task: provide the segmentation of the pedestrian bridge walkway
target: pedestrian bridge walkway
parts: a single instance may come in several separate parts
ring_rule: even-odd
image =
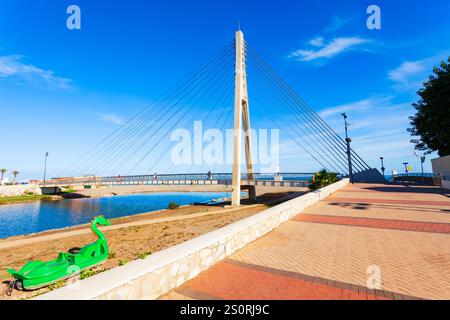
[[[192,280],[173,290],[161,299],[381,299],[450,299],[450,210],[450,195],[442,189],[434,187],[416,187],[393,185],[361,184],[346,187],[324,200],[311,207],[265,236],[253,242],[226,259],[218,263]],[[376,287],[368,288],[368,283]]]
[[[93,176],[74,178],[63,178],[53,179],[43,182],[39,182],[40,188],[49,188],[69,186],[105,186],[128,185],[232,185],[232,175],[229,173],[215,173],[210,176],[207,174],[174,174],[152,175],[123,176],[105,177],[97,177]],[[282,173],[278,174],[253,174],[254,179],[249,180],[246,176],[241,178],[241,185],[246,186],[265,186],[305,188],[310,184],[313,173]]]

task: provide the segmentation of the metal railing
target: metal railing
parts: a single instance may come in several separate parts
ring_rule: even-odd
[[[430,186],[436,185],[440,185],[440,181],[438,180],[442,179],[438,177],[434,174],[430,173],[425,174],[419,173],[404,173],[402,174],[397,174],[393,176],[393,180],[395,183],[412,184]]]
[[[210,175],[202,173],[194,173],[192,174],[167,174],[147,175],[121,176],[97,177],[96,176],[82,177],[53,178],[44,182],[42,180],[38,183],[41,187],[64,186],[103,185],[101,186],[116,185],[180,185],[203,184],[207,185],[216,184],[230,185],[232,181],[232,173],[213,173]],[[248,180],[246,174],[242,174],[242,184],[274,186],[307,186],[312,179],[313,173],[280,173],[278,174],[254,173],[254,180]]]

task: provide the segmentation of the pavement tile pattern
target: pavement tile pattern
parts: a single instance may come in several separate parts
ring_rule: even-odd
[[[273,231],[248,245],[195,278],[170,292],[160,299],[242,299],[255,300],[264,299],[287,300],[310,299],[369,300],[388,299],[392,300],[425,299],[450,299],[450,194],[439,188],[416,186],[356,184],[346,187],[328,198],[309,208]],[[374,268],[379,271],[380,286],[375,289],[367,289]]]

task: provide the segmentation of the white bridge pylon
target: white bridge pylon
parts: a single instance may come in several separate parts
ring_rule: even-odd
[[[253,166],[251,151],[251,138],[248,93],[246,71],[246,62],[245,45],[243,33],[240,30],[236,32],[235,46],[236,54],[235,93],[234,122],[234,137],[232,181],[232,206],[239,206],[241,198],[241,161],[242,125],[244,130],[244,138],[245,154],[247,173],[247,177],[249,181],[254,181]],[[250,198],[255,198],[255,188],[249,188],[249,194]]]

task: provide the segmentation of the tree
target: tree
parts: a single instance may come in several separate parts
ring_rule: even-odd
[[[447,62],[443,61],[440,66],[433,69],[433,73],[425,83],[423,88],[418,91],[420,98],[417,103],[412,105],[417,111],[415,115],[410,118],[411,128],[407,129],[412,135],[421,139],[412,139],[411,142],[414,143],[417,150],[426,151],[427,154],[437,151],[441,157],[450,155],[450,56]]]
[[[15,184],[16,182],[16,178],[19,173],[20,175],[20,172],[15,170],[15,171],[12,172],[12,173],[14,177],[13,183]]]
[[[7,171],[7,169],[3,168],[0,169],[1,176],[0,183],[3,181],[4,175]]]

